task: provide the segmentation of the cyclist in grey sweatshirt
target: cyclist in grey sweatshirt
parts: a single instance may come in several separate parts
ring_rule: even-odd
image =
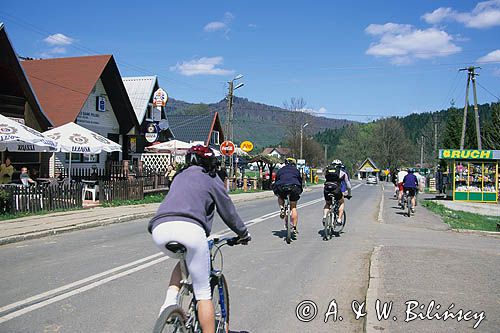
[[[169,256],[174,258],[178,256],[166,249],[165,244],[174,241],[186,246],[186,261],[193,285],[193,289],[198,305],[198,313],[203,332],[213,332],[215,319],[209,280],[210,272],[210,254],[206,237],[210,236],[215,209],[228,227],[238,235],[242,243],[246,243],[252,239],[245,225],[237,213],[233,203],[227,193],[223,183],[216,173],[216,160],[213,151],[208,147],[198,145],[189,149],[186,158],[186,167],[174,176],[169,192],[160,206],[156,214],[149,223],[148,230],[152,235],[154,241],[159,248]],[[170,305],[176,304],[180,286],[181,273],[179,264],[177,264],[172,273],[165,301],[159,313]]]

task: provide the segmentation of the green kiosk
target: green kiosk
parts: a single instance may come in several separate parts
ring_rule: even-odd
[[[452,160],[450,167],[449,175],[452,175],[453,189],[453,200],[458,201],[485,202],[489,202],[496,203],[498,199],[498,184],[499,180],[498,167],[498,162],[500,159],[500,150],[468,150],[446,149],[439,150],[439,159]]]

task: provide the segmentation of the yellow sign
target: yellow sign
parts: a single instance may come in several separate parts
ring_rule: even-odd
[[[248,153],[249,152],[253,150],[253,143],[249,141],[245,141],[241,143],[240,147],[243,151]]]
[[[489,150],[459,150],[449,149],[440,150],[440,158],[447,159],[493,159],[493,151]]]

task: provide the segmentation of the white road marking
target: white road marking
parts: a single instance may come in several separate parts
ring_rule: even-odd
[[[2,307],[0,309],[0,313],[30,304],[64,291],[92,281],[110,274],[116,273],[116,274],[80,287],[62,294],[29,306],[0,317],[0,323],[7,321],[56,302],[97,287],[114,280],[144,269],[161,262],[165,261],[169,258],[164,253],[160,252],[155,254],[115,268],[108,270],[60,287],[28,298]],[[267,220],[274,217],[279,216],[280,211],[276,211],[248,221],[244,224],[249,227]],[[303,208],[323,201],[323,198],[321,198],[298,205],[297,208]],[[222,230],[216,235],[209,237],[211,238],[224,236],[232,231],[228,228]],[[140,265],[121,272],[118,271],[140,264]],[[358,183],[353,189],[363,185]],[[155,259],[160,256],[162,258]]]

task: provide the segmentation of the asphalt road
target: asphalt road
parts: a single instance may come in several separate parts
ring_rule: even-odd
[[[421,261],[432,251],[445,254],[444,258],[456,261],[460,246],[473,238],[482,254],[480,267],[485,271],[467,270],[483,283],[472,291],[479,296],[490,318],[481,324],[479,332],[498,327],[498,322],[493,319],[498,303],[498,278],[496,273],[499,255],[498,240],[451,233],[437,223],[428,222],[430,227],[413,226],[391,209],[390,193],[385,193],[386,200],[381,214],[379,208],[382,191],[380,186],[362,185],[355,189],[347,207],[348,219],[344,234],[327,242],[320,236],[323,200],[321,188],[304,193],[299,203],[299,237],[291,244],[285,244],[284,234],[275,199],[263,199],[236,205],[241,216],[249,224],[253,239],[250,245],[224,248],[224,270],[229,286],[231,309],[231,331],[236,332],[326,332],[330,331],[357,332],[373,329],[374,325],[366,327],[367,316],[356,319],[351,307],[353,301],[365,302],[369,281],[370,262],[374,248],[378,248],[381,271],[384,278],[375,290],[376,294],[402,303],[405,298],[414,297],[423,290],[435,298],[448,289],[435,281],[451,280],[462,271],[456,268],[450,276],[445,269],[427,276],[427,284],[408,274],[408,252]],[[73,232],[67,234],[3,246],[0,250],[1,273],[0,278],[0,332],[150,332],[164,297],[170,272],[176,262],[160,254],[146,230],[147,220],[142,220]],[[317,312],[313,320],[305,322],[297,318],[296,309],[301,303],[302,317],[308,313],[306,300],[314,302]],[[377,323],[377,329],[388,327],[393,331],[406,331],[404,324],[398,323]],[[217,220],[214,225],[214,233],[231,235],[221,221]],[[469,306],[479,298],[470,296],[464,288],[458,300],[469,297]],[[333,314],[324,321],[329,305],[338,310],[335,322]],[[455,322],[454,330],[468,329],[472,325]],[[466,287],[474,282],[466,279],[457,286]],[[497,293],[486,295],[486,288],[496,288]],[[434,270],[439,260],[438,256],[429,268]],[[423,328],[432,328],[432,322],[426,322]],[[413,269],[425,269],[424,263]],[[381,215],[385,223],[377,222]],[[405,288],[411,282],[415,288]],[[473,260],[471,253],[467,253],[469,260]]]

